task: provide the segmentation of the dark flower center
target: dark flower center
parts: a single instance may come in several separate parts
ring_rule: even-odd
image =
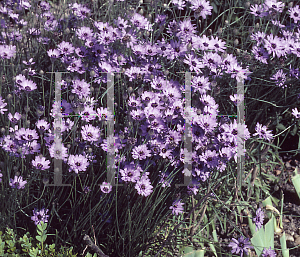
[[[275,49],[276,47],[276,45],[277,44],[273,43],[272,42],[271,47]]]
[[[141,185],[141,187],[144,191],[146,189],[145,185],[143,185],[145,184]]]
[[[75,165],[79,167],[81,164],[78,162],[76,162]]]
[[[195,13],[201,13],[202,11],[203,9],[204,11],[204,7],[202,5],[198,7],[195,11]]]
[[[40,169],[44,166],[40,163],[38,163],[37,166],[38,169]]]
[[[132,177],[133,176],[132,172],[128,172],[128,177]]]
[[[212,157],[208,157],[207,160],[207,161],[211,162],[212,161]]]
[[[209,44],[205,42],[202,44],[206,47],[210,46],[209,45]]]
[[[297,17],[298,17],[298,13],[294,13],[294,16]]]
[[[87,133],[88,137],[92,137],[92,133],[90,132]]]
[[[238,133],[236,129],[235,128],[232,132],[233,135],[237,135]]]
[[[166,153],[167,150],[164,148],[162,150],[163,153]]]

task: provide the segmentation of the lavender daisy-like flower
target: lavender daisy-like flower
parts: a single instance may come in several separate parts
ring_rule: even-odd
[[[252,52],[254,55],[255,59],[256,59],[261,62],[267,64],[268,64],[267,59],[268,61],[269,55],[266,50],[262,47],[258,48],[257,46],[253,46],[252,51]]]
[[[89,84],[84,81],[85,80],[80,80],[76,79],[73,83],[73,87],[72,92],[73,93],[77,94],[80,99],[82,99],[82,97],[88,97],[90,93],[90,89]]]
[[[78,173],[80,171],[86,171],[86,170],[88,166],[89,165],[88,160],[85,156],[81,155],[70,155],[68,160],[68,164],[73,171],[75,171],[75,173]]]
[[[48,56],[51,58],[59,58],[60,52],[56,49],[49,49],[47,52]]]
[[[266,7],[267,8],[270,10],[272,10],[272,9],[276,11],[281,13],[283,10],[285,4],[281,2],[277,2],[277,0],[266,0],[264,4]]]
[[[24,80],[20,85],[19,88],[20,86],[20,90],[24,90],[28,92],[32,91],[36,89],[37,89],[36,83],[35,83],[32,81],[28,80]]]
[[[287,85],[284,85],[285,81],[286,81],[286,77],[285,72],[284,74],[282,69],[280,70],[279,70],[269,79],[274,80],[276,81],[276,85],[280,87],[287,87]]]
[[[8,115],[9,120],[13,123],[15,124],[20,120],[21,116],[17,111],[13,116],[10,112]]]
[[[10,183],[9,184],[12,188],[23,189],[25,188],[25,184],[28,182],[24,180],[24,182],[22,176],[15,176],[14,179],[10,179]]]
[[[0,175],[0,183],[2,180],[3,174],[1,172]]]
[[[189,7],[194,11],[194,14],[195,18],[199,18],[201,15],[203,19],[207,19],[206,18],[207,15],[211,15],[211,11],[213,8],[210,4],[210,2],[205,0],[194,0],[190,1],[191,5],[193,6]]]
[[[94,33],[93,32],[89,27],[82,27],[78,29],[77,28],[76,35],[77,35],[79,39],[84,40],[86,40],[92,38]]]
[[[253,218],[253,220],[255,223],[256,227],[256,231],[260,229],[262,227],[264,220],[264,212],[260,209],[262,208],[258,208],[256,212],[256,216],[257,217]]]
[[[252,244],[250,243],[248,238],[244,238],[242,235],[237,241],[235,238],[232,238],[232,241],[234,242],[230,242],[228,246],[233,248],[232,249],[231,252],[234,253],[239,254],[240,252],[240,257],[243,257],[244,252],[247,256],[250,248],[252,248],[254,247],[250,245]]]
[[[173,0],[171,1],[174,6],[175,6],[180,10],[184,10],[185,5],[185,1],[183,0]]]
[[[258,138],[264,139],[268,141],[272,141],[271,140],[273,137],[272,133],[270,132],[272,131],[267,130],[267,127],[262,125],[262,124],[257,123],[255,129],[256,131],[257,132],[252,135],[254,136],[258,135],[260,137]]]
[[[292,114],[294,115],[296,119],[300,119],[300,113],[297,108],[295,108],[292,110]]]
[[[178,215],[179,213],[183,213],[184,209],[183,207],[184,203],[181,202],[181,199],[177,200],[175,200],[172,205],[171,207],[170,205],[169,209],[173,210],[172,211],[173,216],[174,214]]]
[[[122,180],[124,181],[131,182],[135,182],[139,180],[141,172],[143,171],[140,167],[136,165],[132,162],[128,165],[127,165],[122,169],[120,169],[121,177]]]
[[[264,18],[262,17],[267,16],[267,14],[265,6],[260,4],[261,5],[256,4],[255,5],[251,5],[250,8],[250,13],[261,18]]]
[[[51,158],[59,159],[63,159],[61,160],[66,161],[68,158],[68,150],[62,143],[61,145],[53,143],[50,147],[49,150],[49,151]]]
[[[72,45],[73,44],[71,44],[68,42],[62,41],[64,42],[61,42],[58,46],[58,50],[59,50],[61,55],[69,55],[73,53],[75,49]]]
[[[47,223],[48,221],[49,215],[47,215],[47,214],[49,210],[43,208],[39,211],[35,208],[33,211],[33,217],[32,215],[31,220],[35,222],[35,225],[39,225],[42,223],[40,222]]]
[[[97,142],[100,137],[100,129],[92,126],[92,125],[89,124],[84,126],[81,131],[82,137],[85,140],[91,142]]]
[[[148,150],[147,145],[144,144],[144,145],[135,146],[132,151],[132,156],[135,160],[136,159],[142,160],[148,158],[146,157],[151,157],[151,152],[152,151]]]
[[[50,162],[48,159],[47,161],[45,157],[36,156],[35,159],[36,160],[32,160],[32,164],[36,169],[45,170],[50,168]]]
[[[275,251],[271,249],[271,247],[268,248],[270,249],[264,248],[262,255],[262,257],[276,257],[277,256]]]
[[[273,53],[273,56],[274,58],[276,54],[279,58],[280,57],[285,54],[285,51],[282,43],[280,38],[271,34],[267,36],[265,40],[264,38],[264,46],[267,50],[269,54]]]
[[[291,18],[295,20],[294,21],[296,24],[299,20],[300,22],[300,12],[299,5],[294,6],[296,7],[290,8],[288,12],[289,12]]]
[[[110,193],[112,191],[112,187],[110,183],[108,182],[103,182],[100,186],[100,190],[104,193]]]
[[[138,192],[139,195],[142,195],[146,197],[151,194],[153,190],[152,191],[153,186],[151,184],[151,180],[146,177],[143,176],[143,177],[139,179],[136,183],[135,188]]]

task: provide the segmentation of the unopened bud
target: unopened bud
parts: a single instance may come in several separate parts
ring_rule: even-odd
[[[255,28],[258,29],[259,29],[260,25],[259,23],[256,23]]]
[[[250,2],[247,1],[245,4],[245,7],[248,8],[250,7]]]
[[[90,76],[93,77],[96,75],[95,71],[93,70],[90,71]]]
[[[238,45],[239,44],[239,40],[237,39],[234,40],[234,45]]]
[[[40,70],[39,73],[40,75],[44,75],[44,71],[42,70]]]

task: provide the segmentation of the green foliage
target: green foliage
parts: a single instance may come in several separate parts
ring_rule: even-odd
[[[0,256],[7,257],[22,257],[20,256],[39,257],[49,256],[58,257],[74,257],[79,256],[73,252],[73,247],[69,247],[69,248],[61,246],[59,250],[56,250],[55,244],[43,244],[46,240],[47,236],[46,231],[47,224],[42,224],[37,226],[37,230],[38,236],[36,236],[36,241],[30,236],[29,231],[22,236],[18,237],[12,229],[7,227],[4,234],[0,230]],[[84,257],[96,257],[96,254],[93,255],[88,252]]]

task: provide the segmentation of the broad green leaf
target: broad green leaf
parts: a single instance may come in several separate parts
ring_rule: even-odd
[[[265,231],[263,226],[262,228],[257,231],[251,239],[251,242],[257,255],[260,256],[262,254],[265,243]]]

